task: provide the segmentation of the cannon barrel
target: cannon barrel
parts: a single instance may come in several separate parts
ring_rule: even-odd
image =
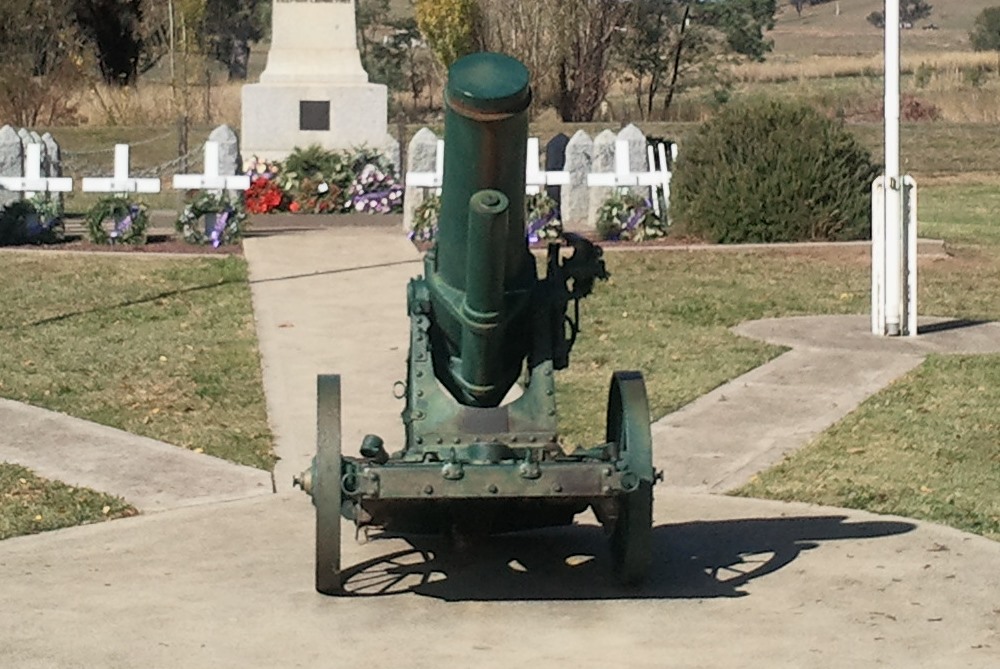
[[[458,401],[469,406],[489,407],[498,405],[519,375],[531,342],[530,298],[537,279],[534,260],[525,240],[525,166],[528,123],[527,109],[532,99],[528,71],[519,61],[499,53],[477,53],[459,60],[451,67],[446,91],[444,179],[436,245],[424,262],[432,310],[431,335],[435,374]]]

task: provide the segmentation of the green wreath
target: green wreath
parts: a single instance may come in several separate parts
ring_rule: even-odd
[[[187,204],[177,220],[175,226],[177,231],[190,244],[210,244],[215,247],[237,243],[244,234],[247,215],[241,198],[230,199],[228,194],[218,195],[210,191],[200,191],[196,198]]]
[[[598,209],[596,227],[599,237],[604,240],[641,242],[665,236],[667,232],[666,224],[654,212],[651,201],[647,200],[627,189],[620,189],[607,198]]]
[[[101,198],[86,214],[86,223],[90,241],[96,244],[113,244],[140,245],[145,244],[148,224],[148,208],[144,203],[134,202],[124,196],[113,195]]]

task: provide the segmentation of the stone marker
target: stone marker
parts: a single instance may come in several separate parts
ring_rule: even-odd
[[[392,164],[394,177],[397,179],[401,178],[402,171],[401,158],[400,143],[395,137],[389,136],[385,147],[383,153],[387,160]]]
[[[630,124],[618,132],[617,139],[628,143],[628,163],[630,171],[634,173],[646,172],[649,168],[647,153],[647,143],[645,135],[635,124]],[[637,195],[645,199],[650,199],[650,188],[642,186],[634,186],[629,189]]]
[[[41,140],[45,148],[45,158],[43,167],[45,176],[54,178],[58,178],[63,176],[61,157],[61,149],[59,144],[50,133],[47,132],[41,136]],[[62,214],[64,205],[62,193],[57,193],[54,197],[58,204],[58,210]]]
[[[62,176],[61,155],[61,151],[58,144],[50,133],[46,132],[41,138],[41,142],[44,146],[44,154],[43,167],[45,175],[51,177],[58,177]]]
[[[7,177],[24,177],[24,146],[16,130],[8,124],[0,128],[0,176]],[[9,204],[21,199],[20,193],[0,188],[0,207],[4,207]]]
[[[413,136],[408,144],[407,153],[407,182],[404,195],[404,227],[407,231],[413,228],[413,216],[415,209],[424,201],[425,187],[410,185],[412,175],[432,173],[436,171],[438,148],[438,139],[434,132],[424,126]]]
[[[615,167],[615,144],[617,140],[616,134],[610,130],[604,130],[594,139],[593,154],[590,171],[594,173],[604,173],[613,172]],[[598,208],[614,193],[615,187],[599,186],[589,187],[588,223],[591,229],[596,227]]]
[[[564,229],[572,231],[584,231],[592,229],[588,222],[589,200],[589,189],[587,185],[587,176],[590,172],[593,152],[593,141],[585,131],[579,129],[566,145],[564,169],[570,173],[570,184],[561,188],[560,209]]]
[[[551,172],[564,170],[566,162],[566,149],[569,141],[569,137],[563,133],[559,133],[552,138],[547,144],[545,150],[545,170]],[[557,203],[561,203],[561,192],[562,186],[556,185],[551,185],[546,187],[546,191],[549,197]]]
[[[73,184],[71,178],[54,178],[44,175],[42,167],[43,144],[31,142],[25,146],[25,160],[23,170],[23,176],[16,176],[12,177],[0,176],[0,187],[10,191],[20,192],[24,198],[31,199],[39,192],[71,192]]]
[[[297,146],[302,148],[315,144],[329,150],[346,149],[363,145],[384,148],[387,144],[387,87],[370,83],[361,62],[356,40],[355,3],[351,0],[316,0],[311,2],[275,0],[272,11],[272,38],[266,67],[257,83],[242,88],[242,148],[245,154],[264,160],[282,160]]]
[[[216,128],[210,133],[208,141],[218,144],[218,155],[217,174],[227,176],[240,174],[242,170],[242,160],[240,155],[239,140],[237,135],[231,127],[224,124]],[[205,165],[206,172],[209,166]]]

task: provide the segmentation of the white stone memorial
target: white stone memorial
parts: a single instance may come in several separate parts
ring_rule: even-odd
[[[316,0],[308,1],[274,0],[272,15],[272,40],[266,67],[257,83],[244,86],[242,92],[242,149],[245,157],[255,156],[263,160],[282,160],[296,147],[304,148],[314,144],[332,150],[364,145],[380,149],[390,144],[387,129],[387,87],[371,83],[362,65],[356,41],[355,6],[353,0]]]

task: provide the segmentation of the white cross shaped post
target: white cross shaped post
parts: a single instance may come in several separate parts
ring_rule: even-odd
[[[529,137],[527,144],[526,167],[526,193],[531,195],[537,194],[543,186],[561,186],[570,184],[570,173],[565,171],[541,171],[539,164],[539,141],[537,137]]]
[[[219,168],[219,146],[217,142],[210,141],[205,143],[204,150],[204,174],[189,174],[173,175],[173,188],[179,190],[202,189],[217,191],[244,191],[250,188],[250,177],[246,175],[220,175]]]
[[[632,172],[629,165],[629,153],[628,142],[624,140],[617,140],[615,144],[615,171],[610,173],[593,173],[588,175],[587,182],[588,186],[593,187],[601,186],[610,187],[646,186],[655,189],[669,183],[669,173],[665,168],[665,153],[664,157],[664,171],[653,170],[646,172]],[[654,207],[658,208],[657,202],[658,198],[653,197]],[[663,175],[666,171],[668,176]]]
[[[72,192],[72,178],[41,177],[41,145],[35,143],[27,144],[24,166],[24,177],[0,177],[0,186],[6,190],[22,192],[25,198],[33,198],[37,192]]]
[[[436,145],[435,168],[435,172],[408,172],[406,176],[406,187],[432,188],[440,190],[443,184],[444,160],[444,140],[438,140]]]
[[[665,146],[662,142],[657,144],[655,156],[653,146],[647,146],[647,156],[650,173],[659,174],[660,178],[659,183],[653,185],[652,197],[653,209],[657,216],[662,216],[659,199],[655,190],[659,187],[662,191],[664,212],[669,211],[670,193],[670,186],[672,175],[667,159]],[[677,153],[677,147],[675,143],[671,147],[671,159],[676,161]],[[659,161],[660,169],[655,168],[657,156]]]
[[[85,177],[82,181],[82,191],[87,192],[104,192],[117,194],[140,193],[159,193],[161,186],[159,178],[130,178],[129,155],[129,146],[125,144],[117,144],[115,147],[114,174],[113,178],[103,178]]]

